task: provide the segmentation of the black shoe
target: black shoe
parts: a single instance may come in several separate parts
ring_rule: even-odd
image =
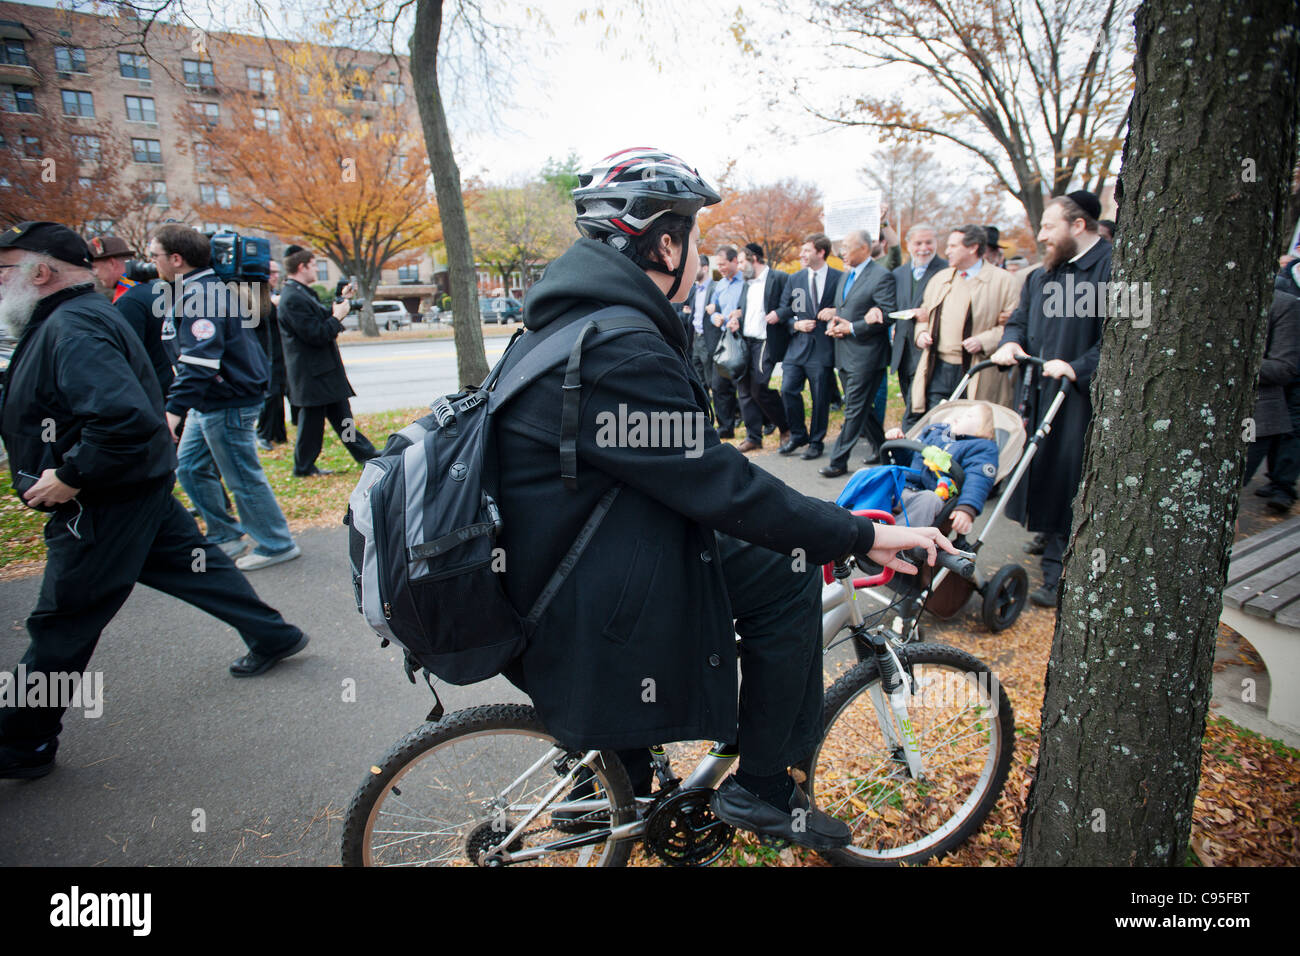
[[[1026,554],[1033,555],[1042,555],[1045,550],[1046,536],[1042,534],[1036,534],[1032,541],[1023,545],[1022,549]]]
[[[1266,498],[1271,496],[1274,492],[1274,489],[1271,484],[1266,484],[1254,489],[1253,495]]]
[[[768,423],[762,427],[762,434],[765,436],[772,434],[776,430],[776,426],[772,423]]]
[[[1294,498],[1282,491],[1275,491],[1270,496],[1265,504],[1270,511],[1280,514],[1285,514],[1290,512],[1295,502]]]
[[[313,466],[310,470],[305,472],[293,471],[293,476],[299,478],[334,475],[334,471],[329,469],[323,469]]]
[[[718,437],[723,440],[735,439],[735,433],[733,429],[718,430]]]
[[[272,444],[268,441],[261,438],[256,438],[256,445],[259,450],[268,452],[272,450]]]
[[[814,444],[810,444],[800,457],[803,460],[814,460],[820,457],[823,453],[823,449],[821,445]]]
[[[862,464],[866,466],[874,466],[882,464],[882,460],[878,452],[862,458]]]
[[[843,466],[831,463],[821,468],[819,472],[823,477],[834,478],[842,476],[847,473],[847,468]]]
[[[1050,588],[1043,586],[1030,593],[1030,600],[1035,604],[1043,607],[1056,608],[1058,601],[1058,589],[1054,586]]]
[[[787,455],[791,454],[798,449],[809,444],[808,439],[790,439],[782,445],[778,450],[779,455]]]
[[[35,779],[49,774],[54,768],[58,742],[57,738],[47,742],[34,750],[0,745],[0,779]]]
[[[786,840],[814,850],[830,850],[845,847],[851,843],[852,833],[848,825],[812,807],[800,787],[794,784],[789,808],[784,810],[763,800],[744,788],[733,776],[727,778],[711,797],[710,806],[716,816],[732,826],[765,836]]]
[[[267,656],[250,653],[232,663],[229,668],[231,674],[236,677],[249,677],[258,675],[266,671],[282,660],[296,654],[305,648],[309,642],[308,636],[304,633],[298,641],[286,650]]]

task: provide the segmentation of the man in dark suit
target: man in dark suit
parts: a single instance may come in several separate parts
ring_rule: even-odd
[[[911,261],[903,264],[893,270],[898,311],[912,311],[912,317],[896,320],[893,332],[893,342],[890,369],[897,372],[905,409],[902,425],[904,431],[908,431],[921,415],[911,410],[908,398],[921,353],[914,341],[914,326],[925,289],[933,276],[948,265],[947,261],[936,255],[937,238],[934,228],[927,224],[919,223],[912,226],[907,233],[907,243]]]
[[[826,323],[819,320],[819,312],[834,306],[841,271],[826,266],[826,258],[831,252],[831,243],[824,233],[814,233],[807,237],[801,247],[800,259],[804,267],[787,281],[777,313],[789,336],[789,343],[782,361],[783,375],[781,395],[792,437],[779,448],[779,454],[788,455],[807,445],[801,459],[813,460],[821,456],[828,424],[831,383],[834,372],[834,340],[826,334]],[[805,427],[802,395],[805,379],[809,385],[812,398],[810,428]]]
[[[713,324],[707,311],[707,306],[712,296],[715,285],[707,256],[701,253],[695,281],[682,306],[682,313],[690,346],[693,366],[712,403],[711,384],[713,365],[712,356],[721,334],[720,329]]]
[[[317,279],[314,254],[308,249],[299,249],[286,256],[284,266],[287,277],[277,311],[291,404],[299,407],[298,434],[295,448],[293,474],[298,477],[330,474],[328,470],[317,468],[315,461],[322,447],[324,423],[327,419],[354,458],[361,463],[378,456],[378,452],[367,438],[357,430],[352,417],[349,400],[354,394],[346,375],[336,341],[337,335],[344,329],[340,319],[348,310],[347,299],[336,303],[333,315],[323,306],[310,286]]]
[[[746,439],[737,447],[744,453],[762,448],[764,418],[770,421],[779,429],[781,445],[789,440],[789,429],[779,393],[770,387],[770,380],[776,364],[783,358],[788,337],[780,323],[776,312],[789,275],[769,268],[761,245],[750,241],[740,251],[740,264],[746,280],[739,307],[728,316],[728,329],[742,332],[749,347],[749,368],[737,384],[742,416],[746,426]]]
[[[835,306],[820,313],[828,323],[827,334],[834,338],[836,365],[844,371],[846,382],[844,426],[832,450],[830,463],[819,471],[823,476],[833,478],[846,474],[848,460],[857,441],[864,433],[877,451],[884,440],[883,426],[872,414],[871,403],[888,368],[892,349],[889,337],[890,313],[896,310],[894,275],[869,259],[873,240],[864,229],[849,234],[844,243],[843,258],[847,269],[840,281]]]

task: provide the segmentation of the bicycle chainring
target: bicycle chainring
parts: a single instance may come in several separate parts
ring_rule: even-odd
[[[652,809],[647,819],[644,840],[645,846],[669,866],[706,866],[718,859],[727,849],[734,837],[734,828],[714,815],[709,804],[713,789],[693,788],[671,794]]]

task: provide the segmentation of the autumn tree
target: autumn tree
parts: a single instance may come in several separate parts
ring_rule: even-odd
[[[809,6],[770,0],[785,24],[801,18],[825,46],[826,56],[817,67],[820,76],[837,67],[860,71],[865,89],[830,109],[808,104],[811,113],[831,123],[875,129],[883,139],[948,141],[966,151],[1024,206],[1033,231],[1037,233],[1045,199],[1080,187],[1099,192],[1107,183],[1120,148],[1131,81],[1128,22],[1135,0],[1018,0],[992,4],[979,0],[816,0]],[[742,30],[738,34],[756,53],[762,48]]]
[[[1136,15],[1136,82],[1123,158],[1114,278],[1129,305],[1106,324],[1092,392],[1094,407],[1047,675],[1036,773],[1023,823],[1022,864],[1176,866],[1184,861],[1192,824],[1222,598],[1243,473],[1243,420],[1253,415],[1277,253],[1292,225],[1283,219],[1298,134],[1294,91],[1300,81],[1300,4],[1293,0],[1228,0],[1216,5],[1189,5],[1177,0],[1146,0]],[[1213,269],[1202,269],[1185,254],[1208,236],[1231,255]],[[1150,312],[1132,307],[1134,296],[1150,301]]]
[[[571,243],[574,236],[572,203],[549,182],[535,181],[505,185],[475,184],[465,191],[471,238],[478,261],[491,266],[507,286],[510,275],[518,272],[525,289],[529,284],[533,267],[556,257]]]
[[[756,242],[764,247],[769,264],[776,265],[793,257],[806,235],[822,228],[822,195],[815,185],[788,178],[766,185],[739,184],[734,182],[734,162],[719,179],[720,203],[703,209],[700,214],[701,248],[711,248],[728,243]]]
[[[194,154],[197,174],[209,180],[199,184],[200,200],[194,211],[205,220],[219,220],[291,238],[327,256],[346,275],[356,275],[363,306],[361,329],[367,335],[378,335],[371,304],[384,266],[406,264],[441,237],[437,210],[428,191],[429,170],[419,138],[410,136],[397,102],[383,102],[364,73],[336,61],[325,48],[303,46],[283,51],[272,83],[262,82],[260,90],[227,89],[223,105],[232,121],[214,125],[187,106],[176,116],[185,131],[176,146]]]

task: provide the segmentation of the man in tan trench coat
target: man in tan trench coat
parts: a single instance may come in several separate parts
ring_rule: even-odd
[[[984,229],[968,224],[950,232],[945,253],[950,265],[933,277],[925,291],[914,333],[921,356],[908,401],[914,412],[923,413],[950,395],[967,369],[984,360],[998,347],[1004,330],[998,320],[1003,313],[1009,315],[1018,302],[1018,285],[1012,275],[982,259],[986,243]],[[1011,406],[1014,399],[1010,374],[989,369],[979,374],[965,396]]]

